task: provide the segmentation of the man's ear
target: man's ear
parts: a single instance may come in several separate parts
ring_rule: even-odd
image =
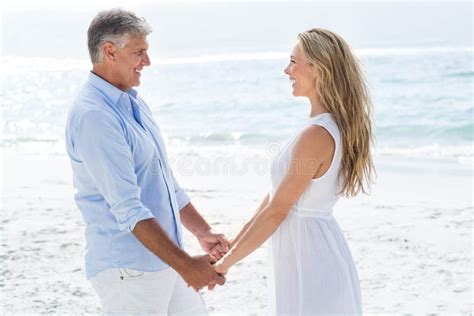
[[[115,61],[116,57],[117,47],[111,42],[105,42],[102,47],[104,59],[106,59],[110,61]]]

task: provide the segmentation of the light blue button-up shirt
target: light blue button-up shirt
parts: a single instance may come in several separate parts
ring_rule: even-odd
[[[176,244],[181,246],[181,227],[179,212],[189,202],[189,198],[174,177],[170,168],[159,126],[155,122],[148,107],[133,88],[125,93],[91,72],[87,81],[76,96],[69,114],[66,129],[66,146],[73,170],[73,180],[76,191],[75,200],[86,224],[85,234],[86,238],[85,266],[87,279],[108,268],[128,268],[146,271],[156,271],[168,268],[166,264],[142,245],[132,232],[137,222],[154,217]]]

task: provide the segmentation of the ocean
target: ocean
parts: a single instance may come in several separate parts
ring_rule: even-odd
[[[200,55],[192,57],[160,59],[152,57],[152,66],[144,70],[139,93],[149,105],[166,136],[171,151],[184,155],[195,153],[211,158],[223,154],[237,157],[265,153],[272,144],[285,141],[308,115],[310,107],[307,99],[293,97],[289,81],[283,70],[288,60],[287,52],[268,52],[221,55]],[[468,166],[472,166],[474,150],[473,95],[473,49],[468,47],[437,48],[361,49],[355,51],[362,65],[372,98],[375,138],[374,155],[378,158],[404,159],[423,164],[426,160]],[[90,68],[87,60],[4,57],[2,63],[4,76],[2,96],[2,136],[0,146],[8,149],[35,152],[39,149],[42,154],[64,154],[64,126],[68,110],[75,93],[85,79]]]

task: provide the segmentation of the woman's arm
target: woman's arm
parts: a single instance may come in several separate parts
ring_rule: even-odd
[[[229,246],[226,250],[219,244],[218,244],[211,249],[212,256],[218,260],[218,259],[222,258],[231,247],[238,242],[251,224],[259,213],[266,207],[269,201],[269,194],[267,194],[257,209],[252,217],[243,227],[239,232],[235,238],[231,240],[229,240]]]
[[[255,220],[255,219],[262,210],[268,205],[269,201],[269,194],[267,194],[256,211],[252,217],[243,227],[235,238],[231,241],[230,246],[231,247],[237,243],[239,241],[250,226]]]
[[[317,125],[313,125],[304,131],[297,141],[293,150],[292,157],[289,169],[276,191],[274,196],[262,210],[250,221],[246,230],[242,229],[240,236],[233,244],[229,252],[215,264],[216,271],[220,273],[226,273],[230,267],[248,255],[256,249],[271,236],[287,216],[291,208],[297,201],[303,193],[312,179],[318,172],[321,167],[325,167],[331,162],[335,147],[333,139],[325,129]]]

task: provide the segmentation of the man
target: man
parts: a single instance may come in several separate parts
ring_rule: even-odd
[[[222,235],[212,233],[210,227],[196,210],[172,174],[160,130],[147,106],[132,87],[140,85],[140,78],[143,68],[150,65],[146,36],[152,31],[146,21],[127,11],[116,9],[100,12],[93,20],[88,31],[88,46],[93,67],[88,79],[77,95],[69,114],[66,130],[66,148],[72,164],[74,184],[76,189],[75,199],[86,224],[86,275],[91,282],[101,301],[105,313],[205,314],[206,310],[201,296],[190,288],[198,289],[224,283],[226,279],[215,273],[209,255],[192,257],[182,249],[181,223],[197,237],[204,250],[218,258],[220,253],[228,250],[228,243]]]

